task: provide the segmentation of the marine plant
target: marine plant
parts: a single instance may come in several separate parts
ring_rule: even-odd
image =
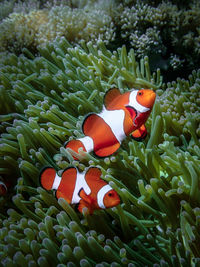
[[[2,179],[12,183],[7,195],[0,198],[0,265],[5,266],[121,266],[200,266],[199,231],[200,206],[199,183],[200,172],[198,167],[200,162],[199,137],[199,91],[200,71],[193,71],[188,80],[179,79],[174,83],[162,84],[159,68],[155,74],[150,72],[148,57],[136,62],[133,48],[127,53],[125,45],[110,53],[101,40],[96,44],[81,42],[81,46],[71,46],[65,38],[58,38],[55,42],[39,49],[40,55],[34,56],[28,49],[23,49],[23,54],[18,57],[14,54],[1,54],[0,77],[1,124],[0,129],[0,174]],[[75,161],[69,152],[63,148],[63,144],[67,139],[81,137],[81,123],[85,114],[92,111],[97,113],[101,110],[104,92],[114,84],[123,92],[133,87],[153,88],[159,96],[147,125],[150,135],[145,141],[140,143],[127,138],[117,154],[102,160],[80,150],[79,161]],[[78,213],[62,199],[57,202],[53,194],[42,189],[38,183],[39,169],[45,165],[50,165],[57,169],[60,174],[65,167],[73,165],[83,170],[88,166],[98,166],[102,169],[103,177],[117,192],[121,198],[121,205],[111,209],[98,211],[91,216],[86,213],[82,215]]]

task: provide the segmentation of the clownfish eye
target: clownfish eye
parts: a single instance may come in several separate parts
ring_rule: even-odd
[[[108,196],[111,197],[114,195],[112,193],[108,193]]]
[[[142,94],[141,90],[140,92],[139,90],[138,95],[140,95],[141,97]]]

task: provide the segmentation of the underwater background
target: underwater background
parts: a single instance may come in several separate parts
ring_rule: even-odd
[[[75,0],[55,1],[0,1],[0,181],[7,184],[8,192],[0,197],[0,266],[54,266],[63,267],[144,266],[200,266],[200,74],[199,64],[200,56],[200,4],[199,0],[148,1]],[[114,86],[118,87],[122,93],[134,88],[152,88],[157,95],[153,110],[146,124],[149,135],[142,143],[127,137],[117,153],[104,159],[99,159],[88,153],[81,153],[78,161],[74,160],[70,153],[62,146],[66,140],[83,137],[81,127],[83,119],[89,112],[101,112],[105,91]],[[111,209],[97,211],[92,215],[79,213],[63,199],[56,200],[52,192],[47,192],[39,186],[39,171],[46,165],[54,167],[60,175],[63,169],[69,166],[76,166],[82,171],[89,166],[100,166],[103,173],[103,179],[115,189],[121,198],[121,204]]]

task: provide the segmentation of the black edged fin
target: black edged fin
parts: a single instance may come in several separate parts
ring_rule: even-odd
[[[131,135],[132,138],[137,141],[142,141],[146,138],[147,134],[147,130],[145,126],[146,125],[142,125],[139,129],[135,130]]]
[[[98,119],[98,115],[95,113],[89,113],[84,119],[84,120],[82,124],[82,132],[85,133],[83,134],[87,136],[90,131],[92,127],[92,124],[95,123],[96,119],[97,117]]]
[[[118,141],[116,144],[106,147],[96,150],[93,152],[94,156],[100,158],[104,158],[110,156],[116,152],[120,147],[120,143]]]
[[[83,186],[82,189],[81,187],[78,193],[78,196],[81,197],[82,193],[83,192],[84,192]]]
[[[53,185],[54,176],[55,178],[56,171],[53,167],[49,166],[46,166],[44,167],[40,170],[39,177],[39,185],[43,188],[47,190],[51,190],[50,185],[50,180]],[[49,171],[54,173],[52,174],[53,173],[48,173],[50,172]],[[42,178],[44,179],[42,183]]]
[[[42,168],[39,173],[39,184],[42,188],[43,187],[41,183],[41,177],[44,172],[47,168],[53,168],[50,166],[46,166],[42,167]]]
[[[78,173],[78,169],[77,168],[72,166],[70,166],[66,167],[65,169],[63,169],[61,177],[62,177],[64,173],[65,173],[71,169],[75,169]]]
[[[85,177],[87,177],[87,179],[95,180],[96,181],[102,179],[100,178],[102,174],[102,173],[101,169],[97,167],[90,167],[86,172]]]
[[[121,95],[120,90],[117,88],[112,88],[110,89],[106,92],[104,96],[104,100],[103,101],[106,108],[107,109],[109,110],[109,104],[116,98]]]

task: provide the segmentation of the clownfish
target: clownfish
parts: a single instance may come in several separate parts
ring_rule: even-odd
[[[0,196],[2,196],[6,195],[8,189],[7,188],[6,184],[4,182],[0,181]]]
[[[73,167],[70,167],[64,170],[62,174],[62,177],[58,176],[54,168],[50,167],[45,167],[40,174],[40,183],[44,189],[49,190],[56,190],[56,199],[63,198],[70,204],[78,204],[78,210],[82,213],[83,208],[87,207],[89,214],[92,214],[94,210],[99,209],[103,209],[110,208],[116,206],[120,203],[120,199],[116,191],[108,184],[103,180],[100,177],[102,173],[100,169],[96,167],[91,167],[85,172],[79,172],[77,168]]]
[[[134,90],[121,94],[118,88],[112,88],[104,95],[104,104],[102,112],[98,114],[92,113],[87,116],[83,122],[82,126],[82,130],[85,136],[76,140],[71,140],[64,144],[64,148],[69,148],[78,153],[78,149],[82,147],[84,151],[89,152],[93,151],[96,156],[101,157],[110,156],[120,147],[121,143],[130,133],[134,139],[139,141],[145,138],[148,133],[144,124],[149,117],[155,101],[156,95],[154,91],[149,89]]]

